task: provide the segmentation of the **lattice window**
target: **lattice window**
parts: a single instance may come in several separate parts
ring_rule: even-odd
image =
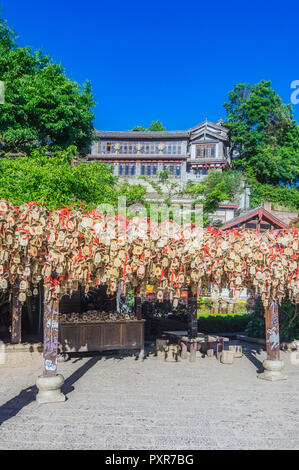
[[[196,145],[196,157],[199,158],[215,158],[216,152],[216,144],[198,144],[200,145]]]

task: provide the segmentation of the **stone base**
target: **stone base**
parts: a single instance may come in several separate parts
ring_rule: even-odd
[[[61,374],[55,375],[57,376],[49,377],[39,376],[36,382],[37,388],[39,389],[38,393],[36,397],[38,404],[48,403],[61,402],[65,401],[66,397],[61,391],[61,388],[64,382],[64,378]]]
[[[164,356],[164,361],[167,362],[179,362],[180,358],[179,359],[180,346],[175,344],[171,344],[167,346],[166,346],[164,350],[165,358]]]
[[[230,346],[229,347],[229,351],[232,351],[234,355],[234,358],[242,358],[243,354],[242,350],[242,346],[238,345],[232,345]]]
[[[284,366],[284,362],[280,360],[265,360],[263,363],[264,371],[263,373],[258,375],[258,378],[265,380],[272,381],[276,381],[288,379],[286,374],[282,374],[281,371],[282,370]]]
[[[234,360],[234,352],[232,351],[223,350],[220,354],[220,362],[223,364],[233,364]]]

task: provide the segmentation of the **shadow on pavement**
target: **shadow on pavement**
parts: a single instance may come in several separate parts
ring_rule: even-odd
[[[25,407],[34,401],[36,397],[38,391],[36,386],[34,385],[22,390],[19,394],[8,401],[0,407],[0,425],[7,420],[15,416]],[[66,395],[70,393],[74,390],[74,384],[92,367],[102,358],[97,356],[91,358],[83,365],[66,379],[64,384],[62,388],[62,392]]]
[[[248,345],[246,345],[245,349],[243,346],[243,353],[246,358],[255,366],[257,370],[255,371],[259,374],[260,374],[265,371],[261,361],[255,355],[260,354],[263,349],[264,348],[258,347],[248,347]]]

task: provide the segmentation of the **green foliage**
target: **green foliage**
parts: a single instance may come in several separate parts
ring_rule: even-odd
[[[46,206],[52,210],[64,206],[80,206],[82,201],[86,209],[91,209],[102,203],[108,203],[116,207],[118,196],[127,196],[129,204],[141,199],[145,189],[140,185],[134,186],[126,185],[118,185],[108,166],[102,163],[81,163],[77,166],[72,166],[71,161],[76,151],[76,147],[71,147],[65,151],[59,151],[50,155],[46,148],[36,149],[28,156],[15,158],[0,158],[0,197],[5,199],[17,205],[30,201],[34,201]]]
[[[140,184],[136,185],[131,184],[126,180],[117,188],[118,192],[117,196],[124,196],[127,198],[127,202],[130,206],[130,204],[138,203],[145,204],[144,197],[146,193],[146,187]]]
[[[282,305],[278,307],[279,313],[280,333],[280,337],[282,341],[292,341],[299,338],[299,313],[298,306],[293,304],[288,300],[283,300]],[[256,302],[252,312],[249,316],[249,321],[245,333],[249,336],[260,338],[265,338],[265,313],[263,305],[259,298]]]
[[[158,131],[164,131],[167,129],[164,127],[163,126],[159,120],[157,121],[152,121],[151,125],[150,125],[148,130],[153,132]]]
[[[152,122],[148,129],[147,129],[143,126],[136,126],[131,130],[133,131],[142,132],[149,131],[153,132],[160,131],[165,131],[166,129],[161,123],[159,120],[157,121],[152,121]]]
[[[161,196],[163,196],[163,203],[170,207],[172,203],[172,198],[181,193],[178,183],[173,181],[169,179],[169,169],[158,172],[158,180],[156,181],[146,176],[139,176],[139,178],[145,181]]]
[[[240,191],[241,183],[241,173],[230,169],[222,172],[215,170],[211,170],[208,175],[204,181],[204,195],[210,194],[219,186],[222,192],[225,199],[232,201]]]
[[[48,55],[43,55],[41,51],[34,52],[28,47],[19,47],[16,42],[14,32],[9,29],[6,22],[0,18],[0,78],[5,84],[5,102],[0,108],[0,146],[3,152],[17,153],[21,151],[28,153],[35,147],[45,146],[48,142],[53,149],[65,149],[71,145],[75,145],[80,153],[87,153],[93,138],[93,123],[94,116],[91,109],[94,105],[90,83],[86,81],[82,90],[77,83],[67,78],[61,65],[55,64]]]
[[[240,172],[229,169],[223,172],[220,172],[216,170],[210,170],[204,181],[196,184],[189,181],[184,192],[194,195],[192,196],[204,196],[197,201],[203,204],[203,209],[204,219],[207,225],[209,222],[207,215],[215,212],[218,208],[220,203],[226,200],[233,201],[240,192],[241,190],[242,176]]]
[[[264,308],[261,299],[259,299],[261,298],[257,299],[253,308],[253,310],[249,315],[249,319],[245,332],[246,335],[257,338],[265,338],[265,319],[264,314],[265,316]]]
[[[143,126],[136,126],[131,130],[133,131],[140,132],[144,132],[148,130]]]
[[[227,120],[226,125],[229,129],[229,133],[233,148],[239,152],[239,159],[234,162],[235,166],[244,170],[249,178],[254,178],[260,183],[277,185],[281,182],[292,185],[298,177],[299,171],[299,127],[293,117],[291,105],[284,105],[279,95],[271,88],[271,82],[263,80],[255,85],[237,84],[228,96],[228,101],[224,104],[227,114]]]
[[[250,316],[247,314],[240,315],[240,314],[209,315],[208,315],[200,315],[198,318],[198,331],[205,333],[219,333],[240,332],[244,331],[248,323]]]
[[[194,196],[199,196],[204,194],[205,186],[204,182],[197,183],[191,182],[193,181],[188,181],[186,187],[184,191],[186,194],[190,194]]]
[[[250,199],[250,203],[252,207],[259,205],[263,202],[272,202],[283,206],[295,211],[299,209],[299,193],[298,188],[294,187],[290,188],[279,186],[273,186],[269,184],[260,184],[256,182],[251,185]]]
[[[204,315],[210,315],[215,316],[215,314],[228,315],[226,308],[225,306],[223,311],[221,306],[218,302],[218,310],[217,308],[217,303],[215,309],[215,302],[210,298],[204,298],[199,295],[197,306],[198,317]],[[233,306],[232,315],[242,315],[247,314],[246,302],[239,301],[241,302],[236,302]]]

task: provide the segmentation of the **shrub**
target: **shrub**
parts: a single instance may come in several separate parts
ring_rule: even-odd
[[[243,332],[247,325],[249,320],[250,315],[246,314],[242,315],[238,314],[227,314],[223,315],[198,315],[198,331],[205,333],[218,333],[239,332]]]

